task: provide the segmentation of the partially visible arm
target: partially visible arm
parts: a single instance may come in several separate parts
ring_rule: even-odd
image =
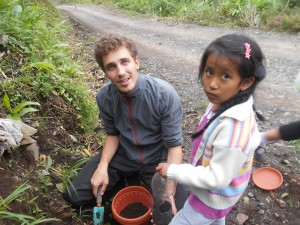
[[[284,125],[280,126],[279,129],[281,137],[282,140],[289,141],[293,140],[300,139],[300,120]]]
[[[183,109],[181,103],[180,98],[176,91],[172,88],[169,93],[169,95],[164,95],[165,98],[161,100],[160,109],[161,114],[162,118],[161,124],[163,141],[169,146],[168,149],[167,163],[167,165],[174,164],[181,164],[183,159],[182,140],[182,133],[181,126],[183,115]],[[170,197],[170,202],[172,206],[172,210],[173,214],[177,214],[177,209],[175,205],[175,201],[174,198],[176,190],[176,181],[167,179],[166,190],[168,193],[172,193]]]
[[[167,171],[171,163],[177,165],[182,163],[183,154],[182,151],[182,147],[181,145],[179,146],[169,148],[168,153],[167,163],[159,163],[159,164],[156,168],[156,170],[162,177],[167,178]],[[166,186],[166,190],[169,194],[171,189],[173,192],[170,197],[170,202],[172,206],[172,211],[174,215],[177,213],[177,209],[175,204],[175,200],[174,198],[176,191],[176,185],[177,185],[175,180],[168,179],[167,182]]]
[[[181,164],[182,162],[183,156],[182,145],[170,148],[169,147],[167,162],[166,164],[168,165],[173,164]],[[170,181],[171,188],[175,186],[176,187],[174,184],[175,181],[171,180]],[[166,173],[167,173],[167,167],[165,167],[165,172]],[[174,194],[175,194],[176,189],[175,187],[173,195]],[[165,178],[166,176],[166,174],[165,174]]]
[[[108,135],[105,140],[103,149],[101,159],[98,166],[91,179],[91,183],[93,191],[94,196],[97,197],[97,190],[100,185],[102,186],[101,193],[101,195],[103,195],[107,186],[109,182],[108,172],[107,171],[108,165],[115,154],[117,150],[119,143],[119,136],[116,136]]]
[[[181,164],[182,162],[183,156],[183,152],[181,144],[180,146],[173,147],[169,148],[168,153],[167,163],[170,164]],[[175,204],[175,200],[174,198],[176,191],[176,181],[174,180],[168,180],[167,187],[165,188],[172,188],[174,191],[170,197],[172,207],[172,211],[174,215],[177,213],[177,209]]]
[[[168,178],[176,180],[177,182],[191,187],[203,189],[222,189],[228,186],[232,180],[237,174],[242,167],[247,157],[240,149],[231,149],[231,150],[220,148],[214,148],[214,153],[209,165],[205,167],[203,166],[194,166],[190,164],[182,164],[178,165],[174,164],[168,165],[160,163],[156,170],[161,174],[161,172],[166,170]]]
[[[182,162],[183,156],[182,145],[170,148],[169,148],[168,152],[167,165],[174,164],[181,164]],[[168,189],[168,185],[170,185],[170,188],[173,188],[175,186],[176,188],[175,181],[171,180],[169,180],[169,183],[171,183],[166,185]],[[173,194],[174,196],[177,189],[175,188]],[[165,169],[165,173],[166,173],[168,168],[166,166]],[[165,175],[166,178],[166,174],[165,174]]]
[[[262,133],[261,135],[262,141],[261,139],[261,144],[266,144],[272,141],[280,140],[281,139],[286,141],[297,140],[295,139],[300,139],[300,120],[298,121],[297,121],[283,125],[278,128],[269,130],[267,131]]]
[[[169,148],[168,157],[167,159],[167,163],[161,163],[156,167],[156,171],[164,178],[167,178],[167,171],[170,164],[181,164],[182,162],[183,155],[182,150],[182,146],[177,146],[175,147]]]
[[[280,133],[279,128],[275,128],[277,129],[272,129],[265,132],[261,133],[261,143],[259,144],[266,144],[273,141],[278,140],[282,139],[281,138],[281,137]]]
[[[173,163],[178,164],[182,163],[183,155],[183,153],[182,146],[181,145],[174,147],[170,147],[168,150],[168,155],[167,162],[169,163]]]

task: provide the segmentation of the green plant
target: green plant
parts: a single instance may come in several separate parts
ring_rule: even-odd
[[[51,187],[53,185],[51,181],[51,178],[43,173],[42,171],[37,171],[37,176],[40,182],[42,188],[46,191],[48,191],[49,187]]]
[[[298,139],[299,140],[290,141],[289,146],[289,147],[293,147],[294,148],[298,151],[300,151],[300,140]]]
[[[13,161],[14,160],[9,160],[7,161],[7,165],[10,169],[12,167]]]
[[[23,195],[23,191],[24,192],[30,188],[31,188],[31,186],[24,184],[23,184],[18,187],[8,196],[4,199],[0,198],[0,211],[4,211],[10,208],[7,206],[13,201]]]
[[[1,16],[0,25],[0,49],[4,49],[4,53],[1,52],[0,68],[7,79],[3,80],[2,88],[13,97],[13,102],[21,102],[25,92],[29,99],[33,99],[37,102],[47,101],[48,96],[56,94],[62,97],[74,107],[78,122],[77,124],[86,132],[93,131],[97,125],[98,119],[98,113],[96,103],[88,88],[83,81],[83,74],[79,65],[71,59],[72,53],[68,43],[64,43],[67,38],[69,26],[60,16],[57,10],[47,1],[23,0],[2,0],[0,4],[0,12]],[[64,120],[63,112],[58,119]],[[28,105],[24,108],[29,108]]]
[[[154,15],[165,17],[172,16],[176,13],[176,6],[172,1],[164,0],[153,0],[155,1],[151,1],[151,7]]]
[[[9,97],[5,91],[5,93],[2,102],[3,106],[7,109],[9,113],[7,116],[7,118],[21,121],[21,117],[28,113],[39,111],[35,108],[29,107],[27,106],[34,105],[40,106],[40,104],[38,102],[24,101],[20,103],[19,103],[13,110],[11,106]]]
[[[97,145],[99,146],[103,146],[106,136],[106,133],[103,131],[99,131],[95,132],[95,131],[91,133],[89,133],[84,135],[84,141],[88,147],[88,148],[92,148],[89,146],[91,146],[94,144],[91,142],[96,141]]]
[[[50,167],[50,170],[60,179],[61,183],[58,183],[56,186],[60,192],[64,193],[67,192],[70,194],[69,186],[73,189],[72,180],[77,174],[77,173],[90,158],[84,158],[79,160],[73,164],[71,166],[67,164],[56,167],[57,168]]]
[[[38,198],[38,196],[37,196],[33,198],[28,201],[28,204],[30,208],[30,210],[33,214],[34,215],[37,217],[42,218],[40,217],[44,217],[44,212],[40,209],[36,203],[36,201]],[[37,189],[36,191],[40,190],[36,187]]]
[[[13,201],[18,199],[22,197],[28,189],[33,188],[29,185],[25,185],[27,184],[25,183],[16,188],[13,192],[4,199],[0,198],[0,221],[3,220],[11,220],[15,221],[20,222],[20,224],[32,225],[39,224],[46,222],[55,221],[60,221],[59,219],[53,218],[48,218],[44,217],[36,218],[32,216],[21,214],[13,213],[8,210],[10,210],[9,203],[10,205]]]
[[[36,172],[37,174],[37,176],[41,184],[41,187],[47,192],[49,187],[53,186],[53,182],[52,184],[51,179],[48,175],[49,175],[49,170],[51,167],[53,163],[52,158],[50,156],[44,157],[46,158],[41,158],[44,155],[40,155],[40,160],[40,164],[39,164],[43,169]]]

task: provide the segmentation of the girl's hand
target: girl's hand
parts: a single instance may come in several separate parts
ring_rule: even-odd
[[[157,167],[156,166],[156,171],[158,172],[161,177],[166,178],[167,178],[167,171],[170,165],[169,163],[159,163]]]

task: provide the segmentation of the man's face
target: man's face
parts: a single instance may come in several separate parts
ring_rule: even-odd
[[[139,59],[137,56],[134,60],[129,51],[124,47],[121,47],[111,52],[103,57],[103,62],[105,70],[105,74],[109,79],[117,88],[119,90],[123,93],[127,93],[131,92],[134,88],[136,84],[138,76],[139,63]]]

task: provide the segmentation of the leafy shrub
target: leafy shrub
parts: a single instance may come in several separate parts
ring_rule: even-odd
[[[0,4],[0,12],[1,16],[0,25],[0,56],[4,59],[0,61],[0,67],[5,75],[3,81],[3,89],[11,96],[12,105],[17,105],[24,101],[29,101],[36,102],[47,101],[47,96],[54,93],[63,97],[66,101],[70,102],[77,112],[78,123],[85,131],[90,132],[97,126],[98,116],[98,112],[94,98],[90,93],[87,86],[83,84],[82,80],[84,75],[81,71],[79,65],[75,62],[71,60],[71,54],[67,43],[63,43],[68,33],[68,27],[60,17],[56,9],[47,1],[23,0],[2,0]]]
[[[165,17],[174,16],[176,13],[176,6],[172,1],[164,0],[154,0],[152,1],[151,2],[151,7],[154,14],[160,16]]]
[[[286,1],[278,0],[239,0],[235,1],[231,0],[151,0],[85,0],[95,4],[106,4],[124,9],[129,11],[147,14],[151,16],[168,17],[176,18],[181,21],[203,25],[258,27],[269,30],[274,30],[295,32],[299,32],[299,16],[300,0],[290,0]],[[75,2],[75,0],[63,0],[63,2]],[[279,21],[277,17],[284,15]]]

